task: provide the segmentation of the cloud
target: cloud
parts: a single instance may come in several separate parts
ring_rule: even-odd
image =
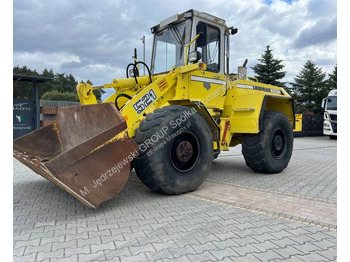
[[[13,64],[21,66],[25,65],[40,72],[45,68],[50,68],[59,73],[71,73],[80,81],[89,79],[95,84],[110,83],[113,78],[125,77],[125,67],[130,63],[134,48],[138,49],[139,58],[142,58],[142,45],[140,38],[146,35],[146,61],[149,65],[152,49],[152,37],[150,28],[171,15],[184,12],[195,7],[201,11],[209,13],[225,19],[228,25],[238,27],[240,32],[231,38],[231,49],[230,66],[232,73],[248,57],[250,67],[254,65],[269,44],[275,57],[284,61],[287,76],[285,81],[291,81],[308,59],[325,63],[325,70],[333,69],[328,64],[336,64],[336,37],[337,17],[335,0],[305,0],[301,1],[263,0],[220,0],[216,1],[202,0],[180,0],[174,1],[152,0],[148,1],[104,0],[98,1],[86,0],[60,1],[48,0],[44,1],[36,0],[14,0],[13,5]],[[254,75],[250,68],[248,74]]]
[[[297,48],[302,48],[313,45],[317,45],[329,42],[330,41],[335,40],[337,37],[337,18],[335,18],[330,22],[326,19],[324,19],[318,20],[316,24],[301,31],[298,37],[294,42],[294,47]]]
[[[13,57],[14,61],[14,66],[21,65],[30,65],[30,69],[38,69],[51,68],[56,70],[60,70],[62,65],[72,63],[79,63],[81,62],[80,58],[76,55],[64,52],[52,53],[46,53],[38,51],[32,52],[26,52],[23,51],[19,52],[15,52]]]

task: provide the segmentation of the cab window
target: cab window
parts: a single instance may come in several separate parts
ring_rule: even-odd
[[[220,63],[219,59],[220,55],[220,30],[217,28],[208,24],[208,37],[208,44],[204,46],[200,47],[197,47],[197,52],[198,50],[201,54],[201,61],[205,63],[207,66],[207,70],[210,71],[215,72],[219,72],[220,70]]]

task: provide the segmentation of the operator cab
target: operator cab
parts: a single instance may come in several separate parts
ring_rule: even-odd
[[[222,74],[228,74],[229,56],[229,35],[237,33],[237,29],[228,28],[224,20],[208,14],[201,12],[192,9],[182,14],[172,16],[162,21],[151,29],[154,37],[151,66],[151,74],[160,74],[169,72],[173,66],[177,67],[185,65],[185,50],[190,41],[195,38],[197,34],[201,34],[199,38],[189,46],[189,51],[187,56],[188,64],[202,62],[207,65],[207,71]]]

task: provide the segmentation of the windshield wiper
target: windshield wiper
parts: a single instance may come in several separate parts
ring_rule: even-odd
[[[177,31],[177,29],[176,31],[170,23],[169,27],[174,36],[176,40],[179,44],[183,45],[185,44],[183,40],[179,35]]]

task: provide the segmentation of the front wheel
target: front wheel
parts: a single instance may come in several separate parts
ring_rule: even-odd
[[[292,155],[293,145],[293,131],[288,119],[283,113],[275,111],[265,111],[264,114],[262,129],[258,134],[246,134],[242,136],[242,152],[246,162],[247,166],[257,172],[266,173],[276,173],[280,172],[287,167],[288,164]]]
[[[141,153],[133,162],[137,175],[144,184],[155,191],[166,194],[180,194],[195,190],[204,181],[208,174],[212,164],[213,154],[213,137],[210,129],[204,118],[195,109],[182,106],[168,106],[156,110],[147,116],[141,123],[135,134],[135,140],[139,145]]]

